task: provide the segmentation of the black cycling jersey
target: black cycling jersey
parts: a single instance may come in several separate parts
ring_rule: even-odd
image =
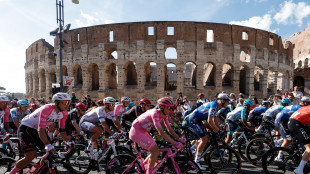
[[[77,123],[78,124],[79,124],[80,118],[78,116],[78,112],[76,108],[74,109],[72,109],[68,114],[65,125],[65,128],[68,134],[68,130],[69,131],[75,130],[74,125],[73,127],[72,121],[76,121]]]
[[[130,129],[132,123],[137,117],[143,113],[144,113],[141,106],[135,106],[133,107],[122,115],[122,124],[121,122],[122,127],[124,127]]]

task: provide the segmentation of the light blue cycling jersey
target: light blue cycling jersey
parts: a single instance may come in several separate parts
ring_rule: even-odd
[[[227,120],[229,120],[238,124],[241,120],[242,119],[246,120],[246,108],[244,106],[240,106],[236,108],[233,111],[228,113],[227,116]]]
[[[10,110],[9,122],[13,122],[14,119],[19,119],[21,121],[22,118],[23,120],[23,117],[27,116],[25,115],[31,114],[31,111],[27,109],[25,112],[21,112],[17,109],[19,108],[14,108]]]
[[[212,102],[206,103],[197,108],[194,112],[190,114],[190,119],[191,121],[193,117],[197,120],[207,120],[209,115],[210,116],[216,117],[217,107],[217,102],[215,101]]]
[[[284,106],[282,105],[277,105],[273,106],[266,111],[264,116],[266,117],[270,117],[274,119],[275,119],[276,115],[284,109]]]

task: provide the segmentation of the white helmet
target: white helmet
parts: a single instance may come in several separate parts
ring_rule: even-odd
[[[53,102],[58,101],[70,101],[71,99],[70,95],[66,93],[59,92],[55,94],[54,95],[52,98],[52,100]]]
[[[6,96],[0,96],[0,102],[9,102],[10,101],[8,97]]]
[[[302,102],[306,102],[310,103],[310,97],[307,96],[303,96],[301,99]]]
[[[117,101],[112,97],[107,97],[103,99],[103,103],[106,104],[114,103]]]
[[[121,102],[124,102],[122,101],[126,102],[130,102],[130,97],[125,96],[121,98]]]
[[[230,98],[228,94],[226,93],[219,93],[217,97],[217,99],[231,100],[230,99]]]

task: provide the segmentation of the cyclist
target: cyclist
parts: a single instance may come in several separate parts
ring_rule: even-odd
[[[168,134],[164,132],[163,128],[160,122],[163,121],[165,126],[170,134],[176,139],[182,142],[183,140],[175,133],[170,124],[168,120],[168,116],[170,112],[171,107],[175,106],[172,100],[168,98],[161,98],[157,101],[158,109],[153,109],[146,112],[141,115],[134,121],[130,130],[129,137],[131,140],[139,144],[141,147],[150,151],[150,155],[145,159],[145,163],[147,162],[149,167],[147,169],[146,174],[150,174],[153,173],[153,169],[156,160],[160,153],[159,149],[154,139],[150,136],[149,132],[154,126],[159,135],[161,136],[167,141],[173,145],[178,148],[182,148],[183,144],[172,139]]]
[[[59,92],[54,95],[52,99],[54,103],[44,105],[34,112],[26,116],[21,122],[21,124],[18,130],[18,136],[20,139],[21,149],[25,154],[24,158],[17,161],[14,167],[9,174],[15,174],[23,168],[28,164],[35,158],[36,154],[36,146],[40,149],[45,149],[48,153],[50,150],[53,154],[55,151],[54,147],[50,142],[46,133],[46,127],[50,124],[59,121],[60,132],[61,136],[67,143],[67,145],[72,145],[72,142],[67,141],[67,137],[65,130],[65,121],[68,114],[67,110],[68,110],[71,98],[67,93],[61,93]]]
[[[281,112],[277,114],[275,121],[275,125],[276,129],[280,134],[283,140],[281,147],[288,147],[292,140],[292,139],[291,135],[287,133],[287,126],[290,116],[302,106],[298,104],[297,104],[295,105],[286,106]],[[282,161],[283,153],[282,151],[279,151],[279,153],[277,157],[274,159],[277,161]]]
[[[195,162],[197,163],[201,170],[206,170],[206,168],[201,166],[200,163],[201,154],[205,147],[208,141],[207,131],[206,128],[217,131],[217,132],[220,131],[219,122],[220,122],[218,117],[216,117],[216,112],[220,109],[227,106],[229,103],[230,98],[229,98],[228,94],[224,93],[221,93],[217,95],[217,101],[206,103],[202,105],[189,115],[189,120],[191,127],[194,131],[196,135],[200,138],[197,147],[197,152],[195,158]],[[208,124],[204,125],[203,120],[207,120]]]
[[[120,122],[121,120],[122,113],[123,115],[126,111],[126,107],[129,105],[130,99],[131,98],[124,96],[126,97],[122,97],[121,99],[121,103],[123,104],[117,105],[115,107],[114,112],[114,116],[118,118]]]
[[[262,122],[263,114],[268,110],[270,106],[270,102],[268,100],[264,100],[262,103],[262,106],[258,107],[256,107],[252,110],[250,112],[248,117],[248,121],[250,122],[252,126],[258,127],[261,123]]]
[[[113,133],[106,121],[107,119],[111,119],[120,132],[122,132],[121,126],[118,120],[114,115],[114,105],[116,101],[113,97],[107,97],[103,99],[104,106],[100,107],[98,107],[85,114],[81,119],[79,125],[82,129],[83,131],[87,133],[88,137],[90,137],[90,140],[87,149],[88,152],[92,152],[93,147],[95,147],[98,151],[98,144],[97,140],[103,132],[104,130],[108,135],[112,135]]]
[[[31,111],[27,108],[29,108],[29,104],[27,100],[19,100],[17,103],[17,108],[14,108],[10,110],[10,114],[9,123],[10,128],[17,131],[18,126],[19,127],[21,119],[25,118],[23,117],[31,113]]]
[[[239,124],[241,123],[249,129],[253,131],[254,131],[254,127],[252,127],[247,123],[246,114],[247,111],[250,111],[251,108],[254,104],[252,100],[248,99],[246,99],[243,103],[243,107],[242,105],[238,107],[231,112],[227,114],[227,119],[226,117],[225,123],[226,127],[227,135],[225,142],[225,143],[229,144],[231,140],[233,133],[239,129],[240,129],[240,125]]]
[[[87,107],[84,103],[80,103],[76,104],[74,109],[71,110],[68,114],[68,116],[66,120],[66,127],[65,127],[67,135],[68,135],[70,140],[72,139],[72,131],[76,131],[79,135],[84,135],[84,133],[79,126],[79,122],[81,117],[85,114]]]
[[[130,130],[132,123],[135,119],[143,113],[150,109],[151,107],[151,101],[149,99],[145,98],[144,98],[140,100],[140,105],[136,106],[134,106],[129,110],[123,114],[122,119],[122,127],[128,130]]]
[[[289,120],[288,124],[288,128],[290,132],[291,132],[293,136],[296,136],[299,141],[299,143],[304,144],[304,145],[306,149],[302,155],[302,159],[299,164],[298,168],[297,168],[293,171],[297,174],[303,174],[303,170],[306,163],[309,161],[310,157],[310,128],[306,125],[310,124],[310,106],[306,106],[302,107],[293,114],[292,115]]]

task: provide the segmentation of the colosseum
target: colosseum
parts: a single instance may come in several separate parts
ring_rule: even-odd
[[[196,99],[197,93],[204,92],[209,99],[217,92],[225,91],[237,93],[241,92],[247,95],[254,95],[260,98],[285,90],[291,89],[293,84],[293,44],[289,41],[283,43],[281,37],[273,33],[257,29],[235,25],[199,22],[142,22],[124,23],[103,25],[74,29],[64,33],[63,60],[62,72],[64,76],[74,77],[74,86],[65,86],[64,90],[70,93],[74,91],[79,96],[89,94],[95,99],[107,96],[120,97],[126,95],[136,100],[144,96],[154,99],[164,96],[168,91],[172,96],[176,96],[178,92],[182,92],[191,100]],[[54,47],[42,39],[35,42],[27,48],[25,69],[26,77],[26,96],[38,98],[52,96],[52,83],[59,83],[59,70],[60,66],[59,57],[59,38],[55,36]]]

